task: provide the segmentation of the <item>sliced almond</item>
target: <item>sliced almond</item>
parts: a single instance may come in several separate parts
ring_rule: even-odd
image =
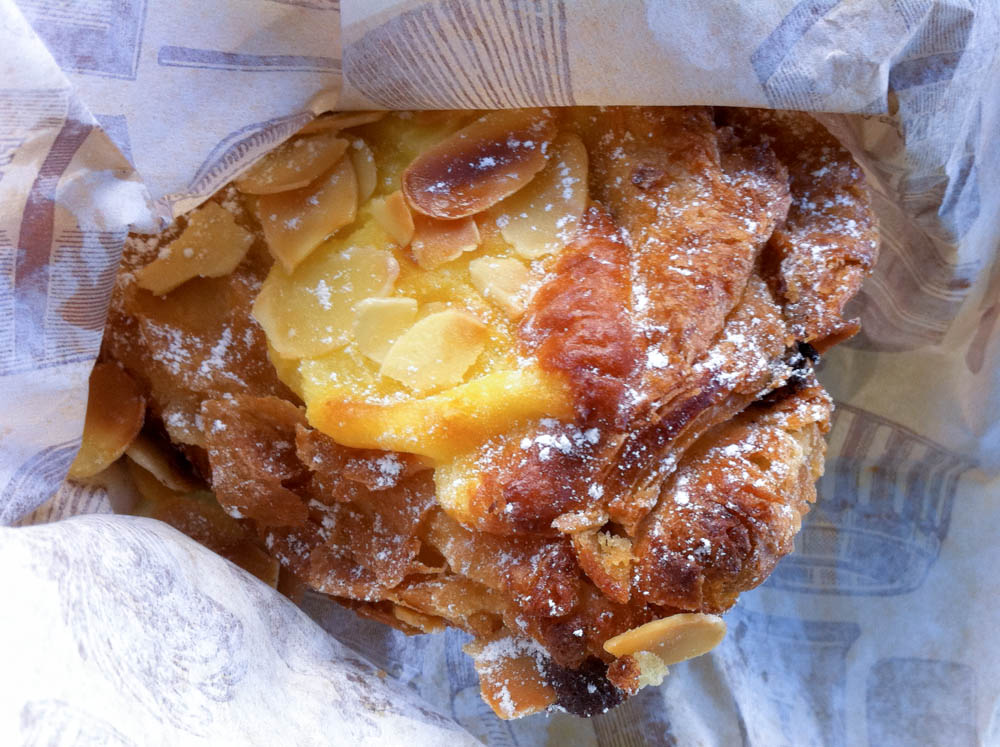
[[[415,229],[410,246],[411,253],[418,265],[424,269],[433,269],[457,258],[467,251],[474,251],[479,245],[481,239],[477,224],[472,217],[454,220],[440,220],[416,213],[413,217]]]
[[[501,309],[512,319],[518,319],[524,314],[530,289],[531,274],[527,267],[520,261],[514,258],[480,257],[470,261],[469,266],[470,277],[473,285],[483,296]]]
[[[588,203],[588,155],[582,140],[574,134],[563,133],[552,144],[549,158],[545,167],[525,188],[508,198],[496,208],[500,213],[497,220],[504,238],[523,258],[532,259],[560,251],[572,239]]]
[[[396,380],[418,393],[433,391],[459,384],[482,351],[488,336],[487,328],[483,323],[465,312],[449,309],[428,316],[420,320],[397,340],[387,352],[379,372]]]
[[[381,111],[359,111],[355,112],[341,112],[329,113],[321,115],[307,124],[299,130],[299,134],[306,134],[329,131],[337,131],[378,121],[384,117],[387,112]]]
[[[645,651],[656,655],[667,666],[703,655],[719,644],[725,636],[726,626],[721,617],[700,613],[680,613],[645,624],[608,639],[604,645],[605,650],[617,657],[632,655],[640,651]]]
[[[473,657],[474,666],[479,677],[482,698],[501,719],[514,719],[543,711],[556,702],[556,693],[545,675],[542,661],[538,654],[521,652],[531,650],[532,645],[513,638],[502,638],[494,642],[482,645],[477,642],[468,645],[466,649]]]
[[[556,133],[555,119],[547,109],[516,109],[490,112],[450,136],[415,159],[402,174],[402,189],[409,203],[417,211],[434,218],[455,219],[470,216],[488,208],[523,187],[545,166],[548,146]]]
[[[397,190],[384,198],[373,200],[371,204],[371,210],[373,218],[389,235],[392,240],[401,247],[409,245],[414,235],[415,228],[413,218],[401,191]]]
[[[397,604],[393,606],[393,615],[400,621],[425,633],[439,633],[444,631],[446,626],[444,620],[440,617],[428,615],[402,606]]]
[[[253,235],[236,223],[234,215],[215,202],[208,202],[189,214],[187,226],[177,238],[161,249],[159,256],[152,262],[136,272],[137,285],[158,295],[164,295],[194,277],[221,277],[233,271],[246,254],[253,241]]]
[[[343,157],[333,169],[308,188],[261,196],[258,200],[257,211],[269,250],[287,271],[291,273],[326,237],[354,221],[358,202],[358,184],[351,160]]]
[[[297,137],[287,141],[258,161],[238,179],[234,183],[237,189],[243,193],[261,195],[277,193],[306,187],[335,165],[349,147],[348,140],[337,137],[337,132],[328,132],[306,137]]]
[[[447,610],[448,617],[457,627],[470,628],[484,636],[497,630],[504,607],[499,595],[487,586],[467,578],[450,574],[446,583],[439,583],[431,573],[426,580],[399,586],[391,592],[395,598],[389,597],[393,601],[397,601],[409,609],[419,611],[426,615],[437,616],[441,610]],[[447,564],[442,560],[441,572],[449,571]]]
[[[166,486],[150,472],[131,459],[126,464],[128,473],[133,486],[141,501],[137,506],[139,515],[150,515],[165,504],[183,494]]]
[[[143,424],[145,412],[145,400],[139,385],[117,365],[99,362],[92,371],[89,382],[89,391],[81,447],[69,470],[69,477],[75,479],[92,477],[107,468],[121,456],[137,436]]]
[[[363,246],[348,246],[344,248],[333,246],[315,254],[290,274],[275,264],[254,301],[253,314],[264,330],[270,344],[279,355],[288,358],[316,357],[343,346],[349,341],[355,318],[354,305],[363,299],[390,295],[399,272],[399,265],[389,251]]]
[[[199,485],[178,467],[176,458],[169,450],[144,434],[140,434],[130,445],[125,452],[128,458],[147,471],[169,489],[180,492],[189,492],[199,489]]]
[[[369,199],[373,193],[377,183],[377,170],[374,155],[370,148],[363,140],[355,139],[351,144],[348,154],[355,169],[358,185],[358,201],[360,205]]]
[[[391,298],[374,298],[364,299],[356,305],[356,317],[354,333],[360,353],[380,364],[395,341],[412,326],[416,318],[418,305],[416,300],[411,298],[393,297]]]

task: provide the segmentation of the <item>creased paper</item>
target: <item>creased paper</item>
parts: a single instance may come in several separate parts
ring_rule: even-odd
[[[0,642],[6,682],[17,687],[0,700],[0,730],[22,744],[206,744],[385,745],[405,734],[412,745],[476,744],[453,723],[324,634],[298,609],[272,589],[160,522],[132,517],[88,516],[44,526],[0,530],[0,561],[8,574],[4,602],[20,612],[7,619]]]
[[[221,617],[194,599],[236,599],[246,630],[258,630],[281,599],[266,589],[241,597],[249,580],[167,530],[120,516],[61,521],[72,514],[109,512],[116,499],[94,488],[59,486],[79,439],[87,372],[95,354],[121,242],[130,225],[148,226],[190,208],[323,108],[468,108],[586,104],[717,104],[811,109],[850,148],[868,173],[883,234],[880,263],[855,305],[865,331],[829,355],[820,376],[838,401],[819,503],[807,519],[793,555],[728,615],[730,635],[713,655],[674,667],[662,688],[647,690],[610,713],[585,721],[561,714],[500,723],[483,703],[459,633],[408,638],[312,596],[302,606],[325,629],[487,744],[964,745],[1000,743],[1000,649],[989,632],[1000,624],[1000,552],[993,527],[1000,487],[1000,162],[1000,8],[995,3],[952,0],[782,0],[775,3],[578,0],[265,0],[201,3],[0,0],[0,439],[0,523],[56,523],[0,532],[0,552],[16,570],[19,598],[0,620],[0,646],[42,627],[67,598],[85,607],[105,593],[83,578],[71,594],[52,579],[102,553],[128,558],[138,536],[154,536],[161,570],[191,583],[166,603],[136,578],[122,610],[159,609],[169,619],[213,626]],[[0,734],[70,744],[91,733],[129,740],[180,734],[158,701],[133,693],[115,711],[81,685],[63,686],[44,651],[61,652],[66,672],[89,672],[90,660],[71,647],[44,649],[32,687],[3,692]],[[287,721],[336,725],[324,741],[365,735],[364,707],[330,714],[314,707],[316,693],[342,693],[341,654],[318,628],[289,613],[263,646],[273,661],[283,636],[301,636],[303,665],[325,673],[301,717],[292,717],[301,687],[286,679],[268,691],[276,711],[244,712],[239,698],[184,702],[183,708],[221,725],[245,716],[267,730]],[[445,724],[402,704],[382,743],[413,739]],[[115,580],[145,572],[109,564],[100,571]],[[125,628],[120,643],[142,651],[135,628]],[[94,635],[120,635],[95,614]],[[60,636],[72,635],[72,618],[62,615]],[[196,555],[197,580],[183,563]],[[101,731],[110,712],[116,732]]]

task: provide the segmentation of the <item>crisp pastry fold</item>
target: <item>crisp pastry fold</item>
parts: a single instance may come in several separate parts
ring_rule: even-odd
[[[101,366],[118,365],[146,407],[143,453],[126,451],[146,512],[178,525],[294,596],[307,588],[408,633],[465,630],[486,701],[505,719],[559,706],[583,716],[602,711],[664,676],[667,666],[712,648],[725,631],[717,616],[764,579],[787,552],[815,494],[833,402],[813,376],[818,353],[858,330],[843,310],[876,260],[876,233],[863,175],[846,150],[805,113],[706,108],[581,108],[489,112],[427,112],[323,116],[200,209],[156,237],[130,237],[112,302]]]

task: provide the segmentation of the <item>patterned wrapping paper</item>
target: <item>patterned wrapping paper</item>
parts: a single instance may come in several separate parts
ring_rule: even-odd
[[[995,496],[1000,495],[1000,257],[1000,11],[995,3],[952,0],[785,0],[768,4],[590,0],[282,0],[199,3],[0,0],[0,405],[0,523],[47,526],[0,530],[9,613],[0,616],[0,706],[0,733],[23,743],[230,741],[218,735],[233,723],[253,724],[257,741],[276,744],[278,728],[299,743],[462,741],[437,714],[446,714],[488,745],[793,744],[1000,744],[1000,649],[988,632],[1000,622]],[[824,110],[823,121],[851,148],[870,176],[883,233],[881,262],[856,303],[865,331],[829,355],[820,376],[838,401],[820,499],[797,540],[797,551],[727,616],[731,634],[712,655],[675,667],[665,683],[588,722],[561,715],[500,723],[483,703],[459,633],[409,638],[310,596],[302,607],[342,644],[408,687],[393,690],[272,592],[165,527],[124,517],[64,518],[122,508],[128,494],[60,483],[79,441],[88,369],[96,351],[121,242],[129,225],[149,225],[190,208],[317,111],[335,104],[345,107],[489,107],[607,103],[707,103]],[[195,640],[189,665],[159,668],[165,650]],[[252,657],[234,642],[253,639]]]

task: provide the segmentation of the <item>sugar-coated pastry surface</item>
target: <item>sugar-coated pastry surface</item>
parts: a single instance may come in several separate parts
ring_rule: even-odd
[[[323,115],[161,236],[130,237],[112,302],[100,377],[132,392],[128,413],[146,411],[142,434],[133,415],[114,428],[88,424],[89,461],[76,470],[84,478],[123,454],[143,499],[140,510],[170,522],[292,595],[306,586],[408,633],[439,631],[450,625],[467,631],[484,698],[505,719],[559,706],[582,716],[598,713],[664,676],[669,665],[711,649],[725,633],[718,615],[764,579],[787,552],[815,494],[833,404],[812,373],[819,353],[858,330],[843,310],[875,263],[878,241],[862,173],[847,152],[815,121],[803,113],[727,109],[622,107],[463,112],[359,113]]]

